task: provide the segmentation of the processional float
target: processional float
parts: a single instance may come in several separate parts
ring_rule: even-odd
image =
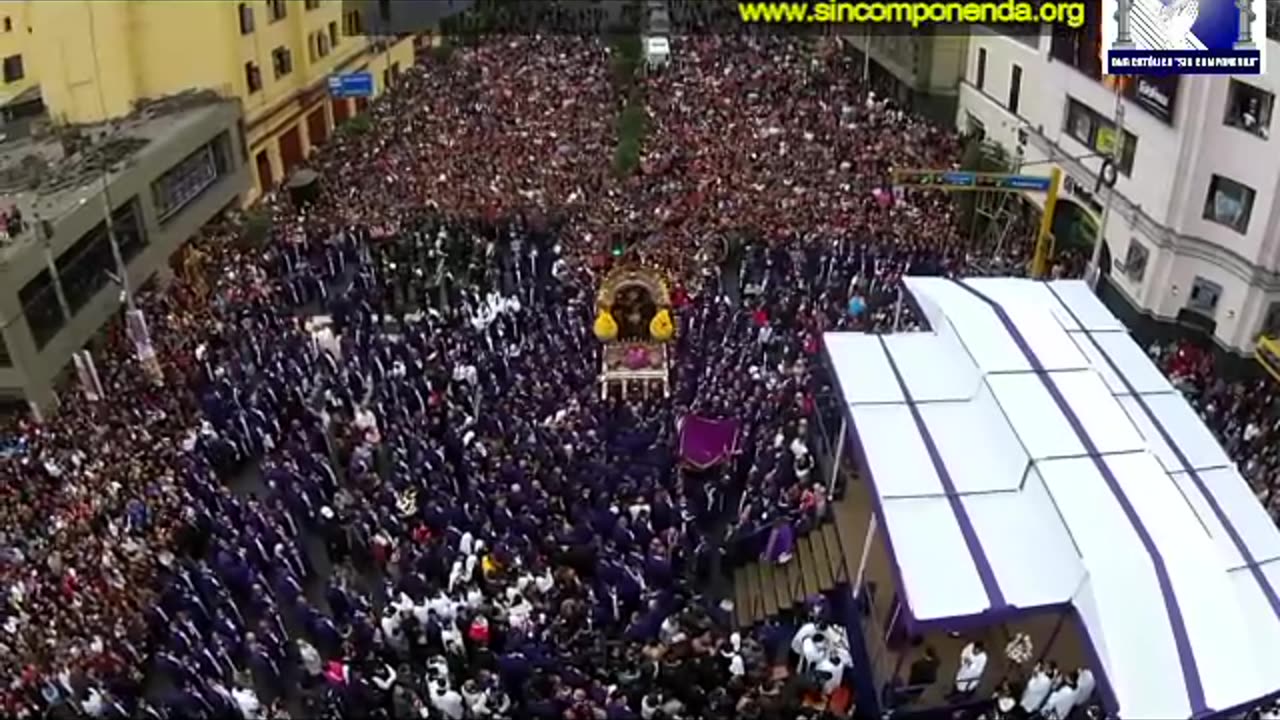
[[[614,269],[603,280],[597,294],[597,313],[593,328],[594,334],[603,344],[600,384],[601,398],[607,398],[613,386],[620,388],[624,397],[637,382],[646,394],[656,385],[665,396],[669,396],[669,344],[675,333],[668,282],[660,271],[646,266],[630,265]]]

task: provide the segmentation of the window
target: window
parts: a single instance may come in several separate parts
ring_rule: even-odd
[[[2,334],[0,334],[0,367],[12,367],[12,359],[5,341]]]
[[[362,34],[363,27],[361,15],[358,10],[353,10],[344,14],[343,19],[344,26],[343,29],[343,34],[349,37],[357,36]]]
[[[1280,302],[1272,302],[1268,307],[1259,335],[1272,338],[1280,338]]]
[[[1275,99],[1272,93],[1232,78],[1230,82],[1226,115],[1224,123],[1230,126],[1239,128],[1265,139],[1269,132],[1269,124]]]
[[[18,53],[4,58],[3,63],[3,78],[6,83],[11,83],[23,79],[25,75],[22,56]]]
[[[1247,186],[1223,176],[1213,175],[1206,200],[1203,218],[1229,227],[1241,233],[1247,232],[1255,191]]]
[[[328,23],[329,44],[331,48],[335,48],[339,45],[341,34],[340,35],[337,21],[332,21]]]
[[[12,20],[9,16],[5,16],[3,20],[3,26],[4,32],[11,32],[13,27]]]
[[[985,85],[985,76],[987,53],[985,48],[979,48],[978,50],[975,73],[975,87],[979,90],[983,90]]]
[[[227,169],[226,148],[229,141],[226,132],[203,146],[168,170],[152,184],[152,194],[159,221],[165,222],[197,198],[223,175]]]
[[[111,281],[111,277],[119,272],[111,246],[111,237],[104,222],[100,222],[96,227],[85,234],[72,246],[63,251],[55,263],[60,281],[69,307],[74,314],[81,309]],[[138,254],[145,244],[136,201],[131,201],[112,212],[112,231],[123,262],[127,263]]]
[[[1266,28],[1266,35],[1269,39],[1280,41],[1280,0],[1266,0],[1265,6]]]
[[[34,278],[23,286],[19,292],[19,299],[37,349],[43,348],[62,328],[66,323],[49,270],[45,269],[40,271]]]
[[[1102,154],[1114,154],[1116,161],[1116,170],[1127,177],[1132,172],[1138,138],[1128,131],[1123,131],[1123,143],[1118,143],[1116,128],[1110,119],[1105,118],[1088,106],[1074,99],[1069,98],[1064,130],[1072,137],[1092,150]]]
[[[1102,23],[1101,10],[1101,3],[1085,3],[1085,17],[1083,25],[1075,30],[1064,24],[1052,25],[1051,58],[1069,65],[1084,74],[1096,80],[1101,80],[1102,76],[1101,47],[1102,43],[1101,32]]]
[[[320,0],[305,0],[304,5],[305,9],[309,11],[314,10],[319,8],[321,4]]]
[[[239,15],[239,25],[241,34],[246,35],[254,32],[254,20],[253,9],[246,3],[240,3],[238,7]]]
[[[257,92],[262,89],[262,82],[260,69],[256,63],[250,61],[245,64],[245,76],[247,89],[250,94]]]
[[[310,58],[313,63],[330,54],[329,37],[325,31],[321,30],[309,36],[309,44]]]
[[[111,276],[118,275],[118,269],[111,248],[105,225],[100,223],[98,227],[86,234],[58,258],[56,266],[71,313],[77,313],[103,288],[110,282]]]
[[[965,133],[970,137],[975,138],[980,141],[985,138],[985,126],[981,119],[974,115],[969,111],[965,111]]]
[[[272,58],[274,74],[276,79],[286,76],[292,72],[292,60],[290,50],[284,46],[280,46],[272,51]]]
[[[390,23],[392,17],[391,10],[391,4],[390,0],[378,0],[378,12],[379,18],[382,23],[384,28]]]
[[[1187,303],[1187,308],[1199,312],[1209,315],[1214,314],[1222,293],[1222,286],[1205,278],[1197,276],[1194,281]]]
[[[1019,109],[1020,93],[1020,89],[1022,77],[1022,68],[1015,64],[1012,66],[1008,102],[1008,108],[1010,112],[1016,115]]]
[[[1149,250],[1135,238],[1132,238],[1128,247],[1124,267],[1125,275],[1135,282],[1142,282],[1149,259]]]
[[[287,16],[288,9],[286,0],[267,0],[267,5],[269,21],[273,23],[283,19]]]

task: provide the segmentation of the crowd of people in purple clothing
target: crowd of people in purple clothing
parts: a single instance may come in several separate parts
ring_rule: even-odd
[[[7,433],[22,450],[0,458],[0,674],[0,712],[13,717],[257,718],[330,717],[652,720],[819,717],[851,661],[838,639],[804,644],[802,671],[782,673],[795,644],[785,622],[739,630],[713,582],[725,548],[779,522],[805,524],[830,502],[822,429],[832,393],[820,364],[821,333],[835,329],[894,331],[921,326],[898,296],[901,275],[962,273],[970,258],[945,197],[923,193],[880,199],[889,167],[954,163],[959,139],[863,92],[839,49],[794,39],[710,37],[682,39],[669,70],[647,79],[651,127],[640,174],[615,179],[608,161],[619,98],[610,84],[607,48],[582,38],[500,38],[417,66],[371,108],[370,132],[342,134],[312,159],[325,184],[320,199],[302,207],[275,193],[263,200],[273,224],[268,243],[248,244],[235,217],[192,242],[200,261],[172,285],[140,296],[164,376],[162,385],[136,362],[121,327],[113,326],[100,354],[106,400],[88,403],[70,389],[52,421],[14,420]],[[687,302],[678,311],[672,398],[598,397],[594,294],[608,244],[623,236],[642,239],[621,262],[644,261],[669,269]],[[681,466],[674,448],[681,416],[738,417],[744,441],[734,462],[705,473]],[[1275,470],[1268,420],[1231,421],[1256,403],[1208,400],[1207,412],[1262,475]],[[827,628],[821,603],[799,625]]]

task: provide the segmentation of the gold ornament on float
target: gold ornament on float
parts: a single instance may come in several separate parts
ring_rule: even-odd
[[[649,326],[650,334],[655,341],[662,342],[666,342],[670,340],[674,333],[674,326],[669,310],[664,308],[658,311],[654,316]]]
[[[593,328],[594,333],[598,340],[602,342],[610,342],[617,338],[618,330],[618,326],[611,313],[607,309],[602,309],[599,313],[594,323]]]
[[[674,322],[670,313],[671,303],[670,293],[666,279],[660,271],[646,266],[629,265],[613,269],[603,280],[597,294],[598,314],[595,329],[596,336],[603,342],[621,341],[626,342],[669,341],[674,335]],[[612,332],[601,334],[601,318],[607,314],[611,318]],[[658,321],[659,315],[666,316]]]

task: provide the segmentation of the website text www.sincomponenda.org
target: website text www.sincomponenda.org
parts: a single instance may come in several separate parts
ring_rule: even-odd
[[[898,2],[838,2],[821,0],[814,2],[738,2],[740,20],[746,23],[779,24],[843,24],[850,23],[901,24],[916,27],[933,24],[976,23],[994,24],[1015,23],[1049,23],[1077,29],[1084,25],[1086,17],[1085,2],[1030,2],[1026,0],[1005,0],[1001,2],[930,2],[926,1]]]

